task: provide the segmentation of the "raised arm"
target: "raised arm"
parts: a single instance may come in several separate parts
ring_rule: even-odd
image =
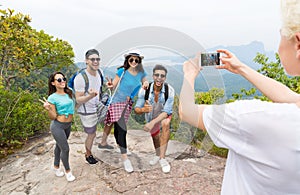
[[[180,95],[179,114],[181,119],[186,122],[193,126],[203,130],[206,130],[203,122],[203,113],[204,109],[209,105],[199,105],[195,104],[194,93],[194,88],[195,80],[201,69],[199,65],[199,56],[198,54],[195,58],[185,62],[183,65],[184,78],[182,87]]]
[[[46,98],[44,96],[42,101],[40,98],[39,101],[43,103],[44,108],[48,111],[48,115],[51,120],[55,120],[57,118],[57,114],[55,105],[48,102]]]
[[[223,65],[217,66],[215,67],[218,69],[226,69],[229,71],[242,76],[248,80],[250,82],[267,97],[274,102],[287,103],[292,103],[299,102],[300,100],[300,95],[296,93],[291,90],[286,86],[279,82],[275,80],[265,76],[252,69],[246,65],[239,61],[239,60],[235,55],[230,52],[229,51],[220,49],[216,51],[226,54],[220,58]]]
[[[98,95],[98,91],[97,91],[93,89],[89,89],[88,92],[87,96],[85,93],[86,92],[78,92],[76,91],[75,93],[76,101],[78,104],[82,104],[85,103],[91,99]]]

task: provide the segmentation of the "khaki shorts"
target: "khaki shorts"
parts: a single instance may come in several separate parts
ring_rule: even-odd
[[[95,114],[84,115],[80,114],[79,114],[81,121],[82,124],[85,132],[89,134],[92,134],[96,132],[97,128],[97,122],[98,120],[96,112]]]

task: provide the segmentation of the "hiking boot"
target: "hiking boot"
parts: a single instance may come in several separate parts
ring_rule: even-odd
[[[165,173],[171,172],[170,171],[171,168],[170,165],[167,160],[163,158],[164,159],[160,159],[159,162],[162,168],[162,171]]]
[[[125,170],[129,173],[133,172],[133,168],[131,163],[129,159],[125,159],[127,160],[123,161],[124,167]]]
[[[98,144],[98,149],[106,149],[111,150],[109,149],[114,149],[114,147],[110,145],[107,144],[103,146],[104,145]]]
[[[91,164],[95,164],[99,162],[93,157],[93,155],[88,156],[90,157],[86,157],[86,159],[87,163]]]
[[[153,166],[154,165],[158,163],[160,159],[160,157],[159,156],[155,156],[152,160],[149,161],[149,164]]]
[[[64,176],[64,172],[59,169],[61,168],[56,169],[58,168],[53,167],[51,168],[57,177],[61,177]]]
[[[75,176],[73,176],[71,171],[67,173],[65,173],[67,181],[71,182],[75,180],[76,179]]]

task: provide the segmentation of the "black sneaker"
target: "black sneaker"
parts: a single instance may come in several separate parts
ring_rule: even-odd
[[[93,155],[88,156],[90,157],[86,157],[86,161],[90,164],[95,164],[99,162],[93,157]]]
[[[108,149],[109,150],[114,149],[114,147],[110,145],[107,144],[103,146],[104,145],[98,144],[98,149]]]

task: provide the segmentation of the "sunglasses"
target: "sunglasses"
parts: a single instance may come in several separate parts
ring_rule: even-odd
[[[95,61],[99,62],[100,60],[100,58],[87,58],[93,62]]]
[[[131,64],[134,60],[135,63],[139,63],[141,61],[138,59],[130,58],[129,61]]]
[[[59,82],[59,83],[67,81],[66,80],[66,78],[57,78],[59,79],[54,79]]]
[[[167,76],[164,74],[155,73],[157,74],[152,74],[156,77],[165,78]]]

